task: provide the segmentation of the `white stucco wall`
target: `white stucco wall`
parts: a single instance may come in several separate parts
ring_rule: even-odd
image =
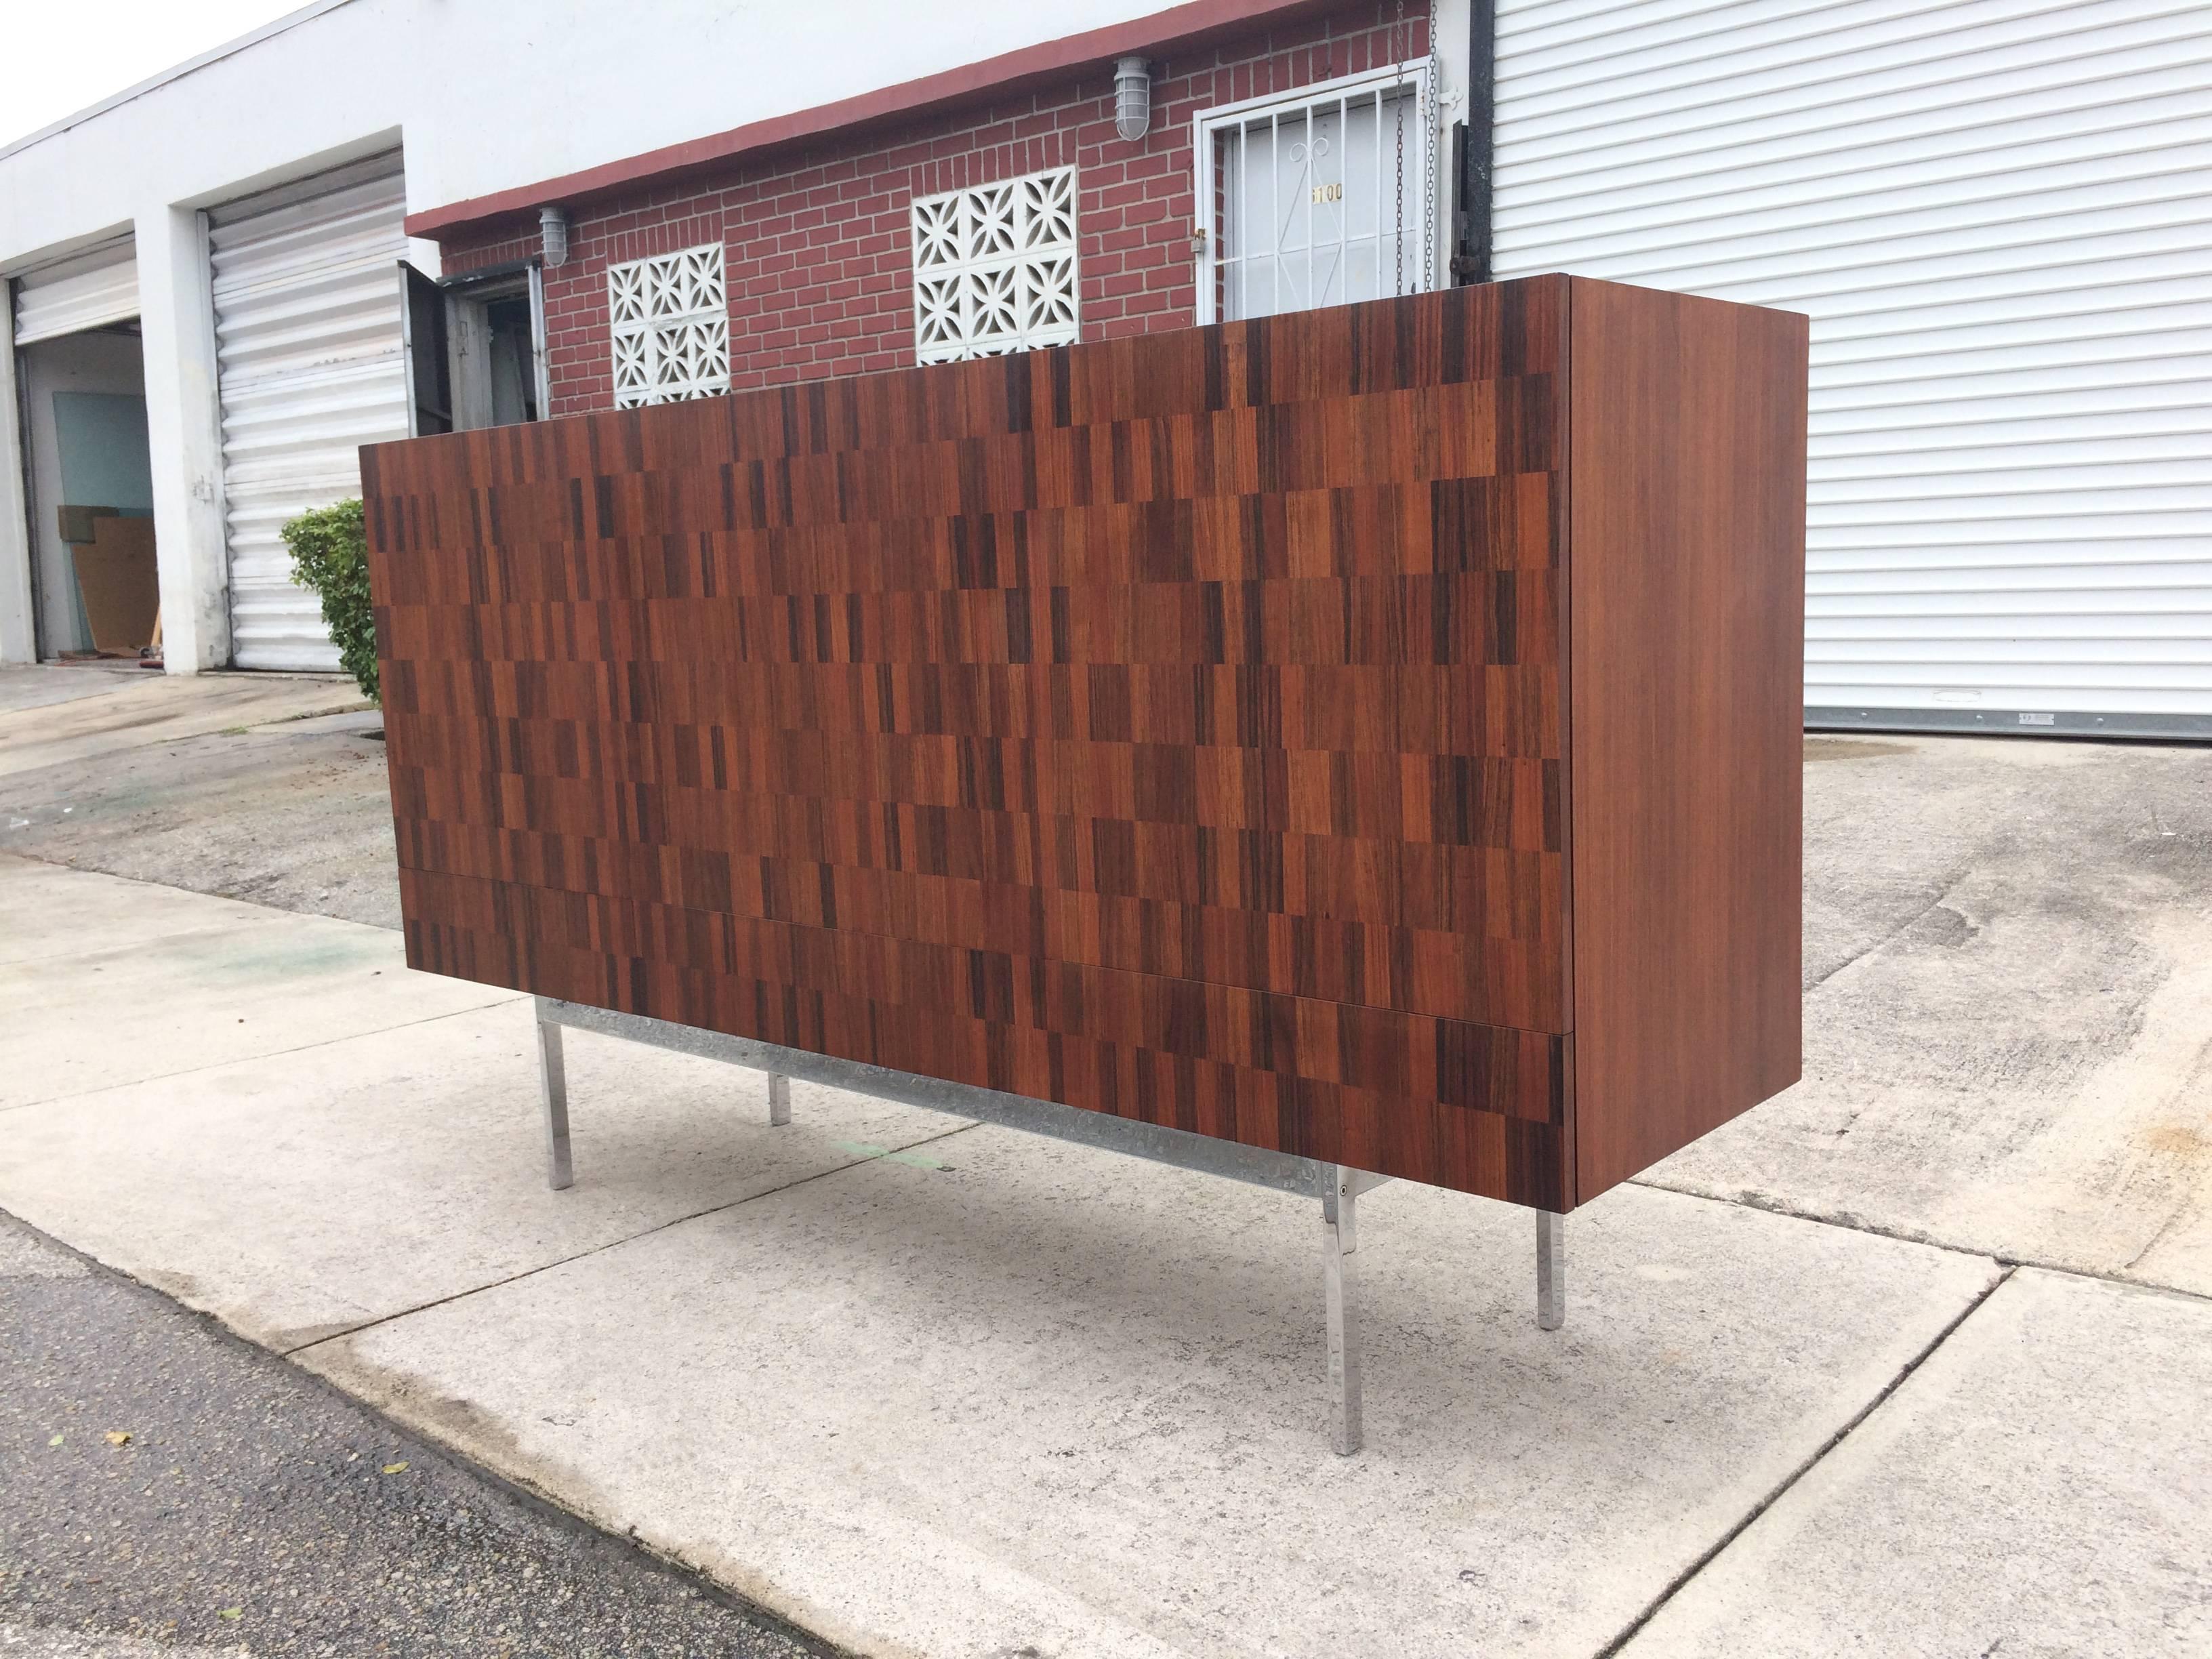
[[[963,0],[956,5],[915,5],[912,0],[640,0],[618,7],[574,0],[325,0],[225,51],[0,153],[0,275],[10,275],[128,228],[137,240],[168,661],[180,672],[228,659],[214,356],[198,210],[404,143],[410,212],[488,195],[1170,9],[1159,0]],[[27,631],[11,574],[25,562],[21,511],[0,514],[0,649],[16,655]],[[1465,70],[1466,2],[1442,8],[1446,121]],[[419,263],[434,270],[435,250],[423,245]]]
[[[204,206],[297,173],[306,158],[344,159],[405,140],[410,211],[491,193],[1165,9],[1157,0],[963,0],[955,7],[873,0],[795,6],[775,0],[647,0],[617,8],[575,0],[539,5],[439,0],[343,0],[303,12],[262,39],[0,157],[0,271],[91,232],[134,222],[149,204]]]

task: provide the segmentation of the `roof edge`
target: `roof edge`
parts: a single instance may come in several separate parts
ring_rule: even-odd
[[[795,112],[769,117],[713,135],[656,149],[599,166],[408,215],[404,223],[408,236],[442,241],[469,231],[532,218],[545,206],[573,204],[643,185],[666,181],[755,154],[1019,88],[1078,68],[1136,52],[1164,52],[1187,48],[1255,23],[1324,9],[1329,0],[1187,0],[1165,9]]]
[[[314,0],[309,3],[136,83],[22,137],[0,143],[0,161],[205,67],[349,3],[353,0]]]

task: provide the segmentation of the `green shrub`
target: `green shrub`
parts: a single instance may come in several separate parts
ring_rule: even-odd
[[[341,654],[341,663],[372,701],[380,701],[379,672],[368,575],[363,503],[357,497],[302,514],[283,525],[281,533],[292,555],[294,579],[319,596],[322,616]]]

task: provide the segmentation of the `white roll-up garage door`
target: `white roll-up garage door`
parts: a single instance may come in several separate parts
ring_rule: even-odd
[[[234,659],[240,668],[329,669],[338,665],[314,596],[293,583],[280,527],[295,514],[359,493],[358,445],[406,436],[408,422],[397,267],[404,252],[404,180],[396,153],[210,213],[213,298],[217,342]]]
[[[15,286],[14,339],[18,345],[135,319],[140,313],[134,240],[127,238],[18,277]]]
[[[1811,723],[2002,730],[2212,734],[2212,9],[2157,0],[1989,0],[1937,6],[1908,1],[1498,0],[1495,266],[1500,276],[1559,270],[1802,311],[1812,318],[1807,699]]]

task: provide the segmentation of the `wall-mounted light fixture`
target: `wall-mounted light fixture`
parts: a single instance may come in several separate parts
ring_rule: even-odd
[[[548,206],[541,209],[540,217],[543,262],[547,268],[557,268],[567,262],[569,248],[569,220],[564,210],[558,206]]]
[[[1132,55],[1118,59],[1115,67],[1115,112],[1117,134],[1124,140],[1133,142],[1142,138],[1149,130],[1151,116],[1151,66],[1142,56]]]

